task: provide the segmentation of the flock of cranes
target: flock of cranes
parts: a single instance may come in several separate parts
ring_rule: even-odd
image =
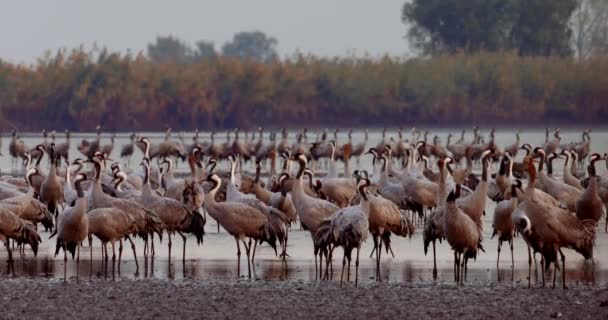
[[[186,260],[187,233],[193,235],[200,246],[203,242],[207,214],[235,240],[239,274],[242,243],[247,257],[248,274],[251,278],[257,245],[268,244],[283,261],[287,260],[289,233],[295,223],[310,234],[318,279],[332,278],[334,250],[340,246],[343,253],[341,280],[350,281],[351,261],[355,252],[355,285],[358,281],[359,251],[371,233],[377,281],[383,281],[380,270],[382,251],[394,255],[390,236],[411,237],[418,228],[422,235],[425,255],[432,243],[433,275],[437,276],[436,253],[437,241],[446,240],[454,253],[454,278],[457,283],[466,282],[468,262],[487,249],[483,247],[483,217],[495,201],[492,229],[498,240],[497,269],[503,242],[509,243],[513,268],[513,242],[518,234],[527,245],[530,276],[533,257],[540,253],[544,284],[544,271],[554,265],[553,286],[561,263],[562,285],[566,287],[564,248],[573,249],[587,259],[593,259],[593,248],[598,225],[608,204],[608,176],[596,174],[597,161],[608,161],[606,154],[592,153],[590,130],[582,132],[582,140],[569,143],[562,141],[559,129],[547,130],[545,142],[537,147],[521,141],[519,130],[512,145],[501,146],[496,143],[494,128],[486,138],[476,127],[469,141],[463,129],[458,140],[450,133],[444,146],[437,135],[430,142],[429,131],[412,130],[410,139],[400,128],[396,138],[389,137],[385,128],[380,143],[369,145],[367,129],[362,141],[355,143],[349,130],[345,141],[340,141],[339,130],[321,132],[314,137],[305,129],[297,133],[293,143],[286,128],[282,130],[280,139],[272,132],[267,140],[261,127],[256,134],[236,130],[228,131],[225,143],[217,142],[213,132],[205,142],[197,130],[188,144],[181,134],[174,140],[169,128],[159,144],[134,133],[119,154],[122,161],[115,161],[114,134],[107,145],[101,143],[101,129],[98,125],[94,141],[83,140],[76,146],[81,155],[69,154],[71,134],[66,130],[64,143],[55,142],[55,133],[43,131],[41,143],[30,149],[14,130],[9,148],[14,173],[22,160],[25,178],[4,176],[0,179],[0,236],[8,251],[9,269],[13,259],[10,239],[24,255],[24,246],[29,244],[35,256],[41,239],[37,229],[39,223],[56,238],[55,255],[64,252],[64,279],[68,252],[79,263],[81,245],[88,240],[92,260],[94,238],[102,242],[102,259],[109,260],[108,243],[111,247],[112,262],[116,260],[115,246],[118,242],[120,262],[123,240],[128,240],[139,268],[134,237],[143,238],[145,260],[155,255],[154,236],[165,237],[171,258],[172,238],[177,233],[183,240],[182,259]],[[176,177],[175,166],[180,160],[188,163],[190,174],[183,178]],[[553,175],[553,161],[559,158],[565,159],[561,178]],[[142,163],[131,168],[130,159],[139,149],[143,155]],[[372,167],[362,168],[359,162],[364,155],[372,159]],[[255,167],[255,174],[249,174],[243,169],[250,161]],[[472,172],[477,165],[481,167],[480,178]],[[351,158],[356,158],[356,169],[351,171]],[[338,161],[342,163],[343,173],[339,173]]]

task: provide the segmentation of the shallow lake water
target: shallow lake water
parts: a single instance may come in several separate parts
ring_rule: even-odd
[[[215,221],[209,217],[203,246],[197,246],[194,237],[187,237],[186,261],[182,263],[182,238],[174,236],[171,256],[169,260],[166,235],[161,244],[157,238],[155,244],[156,253],[154,259],[143,257],[143,241],[136,240],[139,268],[138,270],[129,244],[125,243],[120,265],[101,262],[100,241],[94,240],[92,263],[88,243],[81,250],[79,276],[114,279],[135,278],[189,278],[209,280],[238,278],[235,240],[222,229],[218,234]],[[312,243],[308,232],[300,230],[295,224],[290,232],[288,251],[289,255],[285,265],[266,244],[258,247],[254,269],[257,278],[268,280],[315,280],[315,267],[312,252]],[[520,237],[514,240],[514,269],[511,269],[510,251],[507,243],[503,244],[499,272],[496,266],[497,240],[491,238],[491,224],[494,205],[488,200],[487,214],[484,218],[484,247],[486,252],[479,255],[476,261],[469,261],[468,281],[496,281],[498,271],[502,281],[512,281],[527,284],[528,270],[528,258],[526,245]],[[410,239],[392,236],[394,257],[383,252],[381,271],[384,279],[393,282],[416,282],[433,280],[433,263],[432,250],[426,256],[423,251],[422,225],[418,225],[415,235]],[[567,281],[596,285],[608,284],[608,233],[604,232],[604,220],[597,231],[594,261],[586,261],[576,252],[566,249]],[[42,232],[43,243],[37,258],[28,248],[24,257],[14,250],[16,276],[63,278],[63,252],[54,258],[55,239],[48,240],[49,234]],[[447,242],[437,243],[438,280],[453,280],[453,254]],[[374,281],[375,263],[370,257],[372,242],[370,237],[361,250],[359,277],[360,281]],[[608,151],[608,131],[593,129],[591,151],[603,154]],[[545,140],[544,130],[526,129],[521,132],[522,143],[528,142],[533,146],[542,145]],[[11,173],[11,164],[8,148],[10,137],[4,137],[0,164],[3,174]],[[496,141],[501,146],[511,145],[515,140],[514,130],[497,130]],[[81,139],[93,139],[94,133],[72,135],[70,158],[81,156],[77,149]],[[430,130],[429,141],[435,135],[439,136],[444,145],[448,133],[452,132],[456,136],[453,141],[459,139],[461,128]],[[582,129],[561,129],[562,143],[581,140]],[[119,134],[111,157],[118,160],[120,150],[128,141],[128,134]],[[339,280],[342,260],[341,250],[336,250],[333,262],[333,278]],[[33,147],[42,140],[39,133],[21,135],[28,146]],[[363,157],[358,166],[356,159],[351,161],[351,170],[362,168],[371,170],[370,157]],[[381,138],[380,130],[374,130],[369,133],[368,147],[377,145]],[[76,276],[76,262],[69,258],[67,266],[68,276]],[[240,276],[247,276],[246,256],[242,249]],[[562,160],[557,160],[554,166],[556,178],[561,176]],[[153,142],[162,140],[163,133],[147,133]],[[353,135],[353,143],[363,140],[363,131],[355,131]],[[130,164],[134,168],[141,159],[141,152],[137,151]],[[338,145],[347,142],[345,130],[339,133]],[[598,174],[606,174],[606,167],[604,162],[598,162]],[[225,142],[225,133],[217,133],[216,143]],[[6,250],[0,248],[0,261],[6,261]],[[102,144],[109,143],[109,134],[103,133]],[[185,143],[191,143],[192,133],[185,133]],[[208,132],[201,134],[200,141],[207,141],[209,136]],[[386,136],[397,138],[396,130],[390,130]],[[62,134],[57,134],[56,143],[64,142]],[[185,172],[187,165],[179,164],[178,171]],[[471,129],[467,129],[467,142],[472,138]],[[252,168],[250,164],[244,168],[246,172],[251,172]],[[315,135],[309,132],[309,141],[314,140]],[[481,131],[487,140],[488,129]],[[408,130],[404,135],[411,140],[411,135]],[[533,264],[532,281],[536,280]],[[553,271],[546,276],[549,283]],[[290,133],[291,140],[295,139],[295,133]],[[351,278],[355,268],[353,260]],[[540,269],[540,256],[537,261]]]

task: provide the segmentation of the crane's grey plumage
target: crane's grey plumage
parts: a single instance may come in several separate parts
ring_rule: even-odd
[[[512,220],[512,213],[516,210],[519,203],[518,196],[518,189],[521,189],[522,184],[520,180],[517,180],[511,187],[510,198],[503,200],[497,204],[494,211],[492,227],[493,227],[493,231],[492,238],[498,235],[497,262],[497,269],[498,279],[500,279],[499,261],[502,244],[504,241],[508,242],[511,250],[512,269],[514,268],[513,245],[513,238],[515,231],[515,226]],[[513,269],[512,274],[513,276]]]
[[[303,176],[307,166],[307,158],[302,154],[295,154],[295,160],[299,163],[299,167],[295,182],[292,188],[292,199],[302,226],[305,230],[308,230],[313,238],[322,222],[340,208],[335,205],[324,200],[311,197],[304,192]],[[315,258],[315,263],[317,275],[321,276],[322,261],[319,261],[318,268],[317,267],[317,255],[320,254],[316,241],[313,240],[313,250]],[[322,255],[319,256],[322,260]]]
[[[35,226],[40,222],[48,232],[53,229],[53,217],[47,207],[38,200],[34,198],[34,189],[31,183],[32,177],[39,174],[38,169],[32,168],[27,171],[26,176],[26,181],[28,182],[29,186],[27,193],[6,199],[0,200],[0,206],[7,208],[22,219],[32,222]]]
[[[88,235],[88,218],[86,213],[87,209],[87,201],[81,186],[81,182],[87,179],[84,174],[78,174],[74,180],[75,187],[78,197],[74,206],[66,207],[58,217],[57,224],[57,237],[55,255],[56,256],[62,248],[64,252],[64,281],[67,280],[66,274],[67,266],[67,251],[71,253],[73,259],[75,254],[77,255],[77,282],[78,280],[78,274],[79,256],[81,243]]]
[[[341,246],[344,252],[340,285],[342,284],[346,262],[348,261],[347,281],[349,281],[350,273],[350,267],[353,249],[357,250],[355,265],[356,269],[355,278],[355,286],[358,286],[358,277],[359,253],[362,243],[366,241],[369,231],[370,205],[366,189],[370,184],[368,179],[362,178],[357,187],[361,197],[360,204],[340,209],[322,222],[314,236],[315,241],[322,251],[332,251],[329,246]]]
[[[451,192],[448,196],[445,204],[444,223],[444,230],[446,239],[454,251],[454,257],[455,279],[457,283],[463,283],[467,275],[467,266],[469,258],[475,259],[479,250],[483,250],[481,243],[481,234],[477,224],[471,217],[463,212],[456,204],[456,200],[460,194],[460,185],[456,185],[456,190]]]
[[[141,194],[142,202],[147,209],[154,210],[162,222],[168,238],[169,260],[172,246],[171,235],[176,232],[183,238],[183,260],[185,263],[186,237],[183,233],[191,233],[196,236],[197,242],[199,245],[203,242],[205,220],[197,210],[191,210],[184,204],[177,200],[159,196],[152,191],[149,181],[150,166],[147,158],[142,162],[145,172],[144,181]]]
[[[544,270],[549,268],[553,262],[557,271],[557,255],[560,254],[562,262],[562,275],[563,287],[566,288],[565,277],[565,258],[560,248],[567,247],[575,250],[587,258],[591,258],[595,235],[596,222],[590,219],[581,221],[575,216],[551,202],[547,202],[538,197],[535,187],[537,172],[530,157],[525,157],[524,164],[528,170],[530,180],[522,197],[522,202],[512,216],[513,222],[527,244],[529,249],[529,276],[531,276],[531,259],[530,248],[543,256],[543,266],[541,267],[544,286]],[[554,272],[553,287],[555,287],[556,272]]]
[[[144,239],[147,244],[148,235],[152,236],[153,232],[162,237],[163,224],[162,223],[154,211],[148,210],[138,203],[134,201],[126,199],[114,198],[105,194],[102,190],[100,178],[101,170],[101,162],[97,157],[91,158],[91,160],[95,168],[95,181],[91,186],[92,190],[91,191],[92,208],[117,208],[122,210],[137,224],[136,233]],[[152,254],[154,254],[153,245],[153,239],[151,243]],[[145,247],[147,250],[147,245]]]
[[[267,216],[259,210],[249,205],[239,202],[225,202],[219,203],[215,201],[215,196],[221,184],[221,178],[216,174],[212,174],[206,179],[212,183],[211,189],[205,196],[204,206],[210,216],[214,218],[229,234],[233,236],[237,245],[238,268],[240,274],[240,246],[239,241],[243,242],[246,251],[249,277],[251,277],[251,265],[250,256],[252,261],[255,256],[255,247],[258,241],[266,242],[276,250],[276,236]],[[254,239],[254,244],[253,255],[251,255],[251,243]],[[249,239],[248,243],[244,240]]]
[[[57,168],[58,162],[60,158],[55,154],[55,149],[53,143],[51,143],[48,149],[51,166],[48,174],[44,180],[41,185],[40,192],[40,200],[47,205],[48,210],[53,213],[57,216],[58,212],[58,206],[63,204],[64,196],[63,191],[63,187],[57,175]]]

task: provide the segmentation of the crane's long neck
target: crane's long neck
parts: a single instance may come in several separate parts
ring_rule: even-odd
[[[141,195],[142,195],[142,199],[144,202],[148,202],[150,200],[154,197],[154,195],[152,191],[149,179],[150,173],[150,168],[146,166],[144,168],[144,176]],[[118,181],[121,182],[123,181]]]
[[[526,190],[529,192],[533,192],[535,186],[537,175],[537,171],[532,161],[530,158],[527,164],[527,169],[529,178],[529,182]]]
[[[150,143],[147,141],[145,141],[144,144],[145,148],[144,146],[144,157],[148,159],[150,159]]]
[[[366,218],[369,219],[370,213],[370,205],[367,192],[367,187],[368,186],[364,185],[359,187],[359,192],[361,196],[361,199],[360,206]]]
[[[588,167],[589,178],[590,176],[588,187],[587,185],[587,190],[593,194],[597,194],[597,187],[598,189],[597,182],[597,178],[595,166],[595,161],[591,161]]]
[[[42,152],[40,152],[40,156],[38,157],[36,161],[35,168],[39,168],[41,162],[44,155],[44,153]]]
[[[236,180],[235,178],[236,164],[236,160],[233,161],[231,158],[230,163],[231,167],[230,172],[230,182],[234,184]]]
[[[498,175],[502,176],[506,176],[506,170],[507,172],[505,161],[506,163],[506,158],[504,158],[501,162],[499,168]]]
[[[489,162],[487,158],[483,159],[482,160],[482,181],[487,183],[488,179],[488,164]]]
[[[212,206],[217,204],[215,199],[216,195],[221,183],[219,183],[216,181],[212,181],[213,184],[212,187],[209,192],[205,193],[205,198],[204,203],[207,207],[207,205],[212,205]]]
[[[81,180],[79,180],[75,182],[75,187],[77,195],[75,213],[77,216],[81,216],[85,215],[86,211],[87,203],[84,192],[81,185]]]
[[[570,163],[570,167],[571,169],[575,169],[576,168],[577,156],[574,154],[570,154],[571,161]],[[570,159],[567,160],[570,161]]]
[[[543,171],[543,167],[545,162],[545,156],[543,155],[541,155],[541,158],[539,164],[538,172],[542,172]]]
[[[256,165],[256,170],[254,182],[257,184],[259,184],[261,171],[261,167],[259,163],[257,164]]]
[[[382,158],[381,156],[382,164],[382,177],[386,179],[388,179],[387,161],[387,158],[383,156]]]

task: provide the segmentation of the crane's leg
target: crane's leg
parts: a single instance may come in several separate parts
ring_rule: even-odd
[[[88,237],[89,242],[90,254],[90,277],[92,277],[92,273],[93,267],[92,268],[93,261],[92,263],[93,257],[92,239],[92,235],[90,233]]]
[[[357,252],[355,265],[356,269],[355,278],[355,287],[359,286],[358,285],[358,276],[359,258],[359,253],[360,249],[361,248],[357,247]]]
[[[554,269],[553,278],[552,289],[555,289],[556,279],[558,270],[558,266],[559,262],[557,261],[556,261],[552,264],[554,264]]]
[[[458,279],[458,271],[459,263],[458,256],[456,251],[454,251],[454,279],[457,283]]]
[[[107,246],[107,242],[103,242],[102,245],[101,250],[102,248],[102,269],[104,272],[104,280],[107,279],[108,261]]]
[[[255,271],[255,266],[254,262],[255,256],[257,245],[257,240],[254,240],[253,243],[253,250],[251,259],[251,263],[253,271],[253,275],[255,279],[256,276]]]
[[[148,260],[147,259],[148,253],[148,238],[147,235],[144,239],[143,237],[144,242],[144,246],[143,251],[144,259]]]
[[[237,278],[241,277],[240,276],[240,261],[241,253],[240,246],[238,238],[235,237],[235,239],[237,247]]]
[[[114,264],[116,260],[115,247],[115,241],[111,241],[110,244],[111,242],[113,254],[112,259],[112,263]]]
[[[251,278],[251,269],[250,260],[250,256],[251,238],[249,241],[249,246],[243,239],[243,244],[244,244],[247,257],[248,271],[248,276],[250,280]]]
[[[112,279],[114,279],[115,275],[115,264],[116,260],[115,247],[115,241],[111,241],[112,249],[113,253],[112,260]]]
[[[541,255],[541,272],[542,282],[542,286],[545,287],[545,273],[544,275],[545,268],[545,264],[546,262],[543,255]]]
[[[13,275],[14,273],[14,265],[11,248],[10,247],[10,239],[7,239],[5,244],[7,249],[8,254],[7,273],[8,274],[10,274],[12,269],[12,271]]]
[[[347,269],[347,282],[350,282],[350,274],[351,260],[351,256],[348,256],[347,259],[348,266]],[[352,255],[352,252],[351,253]]]
[[[529,245],[527,246],[528,250],[528,261],[529,267],[528,284],[528,288],[532,287],[531,286],[531,275],[532,261],[531,250]]]
[[[565,256],[561,250],[562,249],[559,249],[560,257],[561,255],[562,265],[562,269],[561,271],[562,275],[562,279],[563,289],[568,289],[567,285],[566,284],[566,277],[565,260]]]
[[[64,282],[68,281],[67,280],[67,252],[65,244],[62,245],[62,246],[64,253]]]
[[[376,265],[377,273],[377,280],[380,282],[382,282],[380,266],[381,257],[382,247],[382,241],[379,241],[377,253],[377,267]],[[358,248],[357,252],[357,254],[359,250]],[[358,259],[356,262],[358,263]]]
[[[286,230],[285,239],[283,243],[282,253],[281,255],[283,260],[286,260],[286,257],[290,255],[287,254],[287,245],[289,232],[290,226],[288,223]]]
[[[81,245],[79,242],[77,245],[77,250],[76,267],[77,271],[76,273],[76,277],[77,285],[79,282],[79,261],[80,249]]]
[[[326,249],[322,249],[323,250],[319,250],[318,256],[319,254],[319,273],[318,278],[321,280],[323,280],[323,268],[322,270],[323,264],[323,255],[326,254],[326,261],[328,256]]]
[[[378,241],[377,235],[372,235],[373,243],[374,241],[374,246],[371,253],[370,254],[370,259],[372,258],[377,249]]]
[[[118,267],[119,272],[120,270],[120,265],[122,257],[123,247],[122,239],[119,239],[119,250]]]
[[[329,270],[331,279],[333,279],[333,251],[335,250],[335,246],[334,245],[330,245],[329,264]]]
[[[139,267],[137,258],[135,245],[131,238],[129,236],[125,237],[128,239],[131,245],[132,250],[133,252],[134,258],[136,265],[136,273],[138,273]]]
[[[150,235],[150,242],[151,252],[151,256],[154,257],[155,255],[154,239],[154,235],[152,232]],[[170,257],[170,252],[169,254],[169,259]],[[162,243],[162,238],[161,241]]]
[[[468,267],[468,261],[469,259],[465,257],[464,262],[465,260],[465,267],[464,278],[465,282],[467,281]]]
[[[499,263],[501,248],[502,241],[499,238],[498,241],[497,258],[497,264],[496,262],[497,270],[497,278],[500,283],[500,272]]]
[[[171,260],[171,251],[172,243],[171,236],[171,232],[167,232],[168,240],[168,254],[169,264]]]
[[[340,284],[340,288],[342,285],[343,279],[345,266],[346,264],[346,255],[344,252],[343,259],[341,275]]]
[[[514,262],[513,245],[513,239],[510,239],[509,244],[510,242],[510,248],[512,261],[511,272],[512,278],[512,282],[514,279]]]
[[[392,246],[389,245],[387,246],[389,251],[391,254],[392,258],[395,258],[394,251],[393,253]]]
[[[434,240],[432,241],[433,249],[433,279],[437,280],[437,272],[436,255],[436,240]]]
[[[330,280],[330,265],[332,258],[333,251],[332,253],[332,248],[330,247],[327,254],[325,266],[325,272],[323,276],[323,280]]]
[[[317,248],[315,244],[313,251],[315,262],[315,279],[316,281],[320,277],[318,269],[317,258]]]
[[[185,266],[186,245],[186,243],[187,239],[185,235],[180,232],[177,233],[182,237],[183,243],[183,263]]]

